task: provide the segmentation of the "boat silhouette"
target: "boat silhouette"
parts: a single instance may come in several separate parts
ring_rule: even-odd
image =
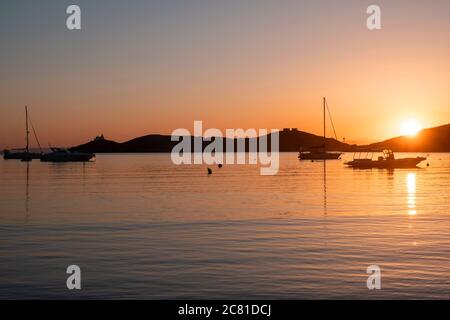
[[[307,151],[300,150],[298,156],[299,160],[337,160],[341,158],[342,153],[336,152],[328,152],[326,145],[326,112],[328,107],[326,99],[324,96],[323,101],[323,123],[324,127],[323,134],[323,144],[320,146],[311,148]],[[329,113],[331,122],[332,124],[336,139],[337,141],[337,137],[333,122],[331,118],[331,114]],[[329,112],[329,108],[328,111]]]
[[[15,159],[25,161],[30,161],[34,159],[40,159],[42,152],[38,138],[35,130],[33,124],[32,127],[35,138],[41,152],[30,152],[29,143],[29,133],[30,135],[29,126],[29,119],[28,108],[29,107],[25,106],[25,117],[26,141],[26,145],[24,149],[19,149],[3,150],[3,156],[5,160],[11,159]]]
[[[356,153],[353,160],[345,163],[347,166],[358,169],[370,169],[374,168],[383,169],[409,168],[416,168],[419,164],[427,159],[427,157],[404,158],[396,159],[393,150],[383,150],[383,156],[379,156],[377,160],[373,160],[373,152],[372,157],[360,158],[356,158]]]
[[[92,153],[85,153],[73,151],[70,151],[64,148],[50,148],[52,152],[48,153],[44,153],[39,159],[43,162],[86,162],[90,160],[96,156]]]

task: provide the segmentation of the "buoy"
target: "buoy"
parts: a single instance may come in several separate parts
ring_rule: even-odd
[[[211,175],[212,173],[212,169],[211,168],[207,168],[208,175]]]
[[[218,164],[218,167],[221,168],[224,166],[222,164]]]

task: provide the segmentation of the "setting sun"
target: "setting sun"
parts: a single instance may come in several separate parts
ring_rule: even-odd
[[[421,129],[422,131],[422,127],[419,123],[419,122],[413,119],[411,119],[404,121],[401,125],[400,130],[402,135],[415,136]]]

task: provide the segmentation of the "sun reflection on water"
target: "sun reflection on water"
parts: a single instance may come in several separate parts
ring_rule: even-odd
[[[414,220],[416,218],[413,218],[417,215],[416,204],[416,174],[414,173],[408,173],[407,176],[407,197],[408,213],[410,220]],[[417,246],[417,241],[412,241],[413,246]],[[409,229],[412,229],[412,224],[409,224]]]
[[[408,213],[410,216],[414,216],[417,214],[416,207],[416,174],[414,173],[409,173],[407,176],[407,187],[408,193],[407,197],[408,209],[409,209]]]

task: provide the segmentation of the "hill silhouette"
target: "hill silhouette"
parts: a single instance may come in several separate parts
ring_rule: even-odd
[[[352,151],[375,150],[391,149],[397,152],[450,152],[450,124],[433,128],[425,129],[414,136],[402,136],[364,146],[350,145],[331,138],[326,139],[327,150],[332,151]],[[171,135],[150,134],[121,143],[105,139],[95,140],[72,148],[70,149],[82,152],[103,153],[159,153],[170,152],[179,141],[171,141]],[[323,145],[323,137],[294,129],[285,129],[280,132],[280,152],[296,152],[302,149],[308,149],[318,147]],[[246,151],[248,151],[249,139],[245,139]],[[234,139],[235,150],[239,139]],[[211,142],[203,142],[203,148]],[[270,148],[270,134],[268,137],[268,144]],[[193,145],[194,137],[191,136],[191,144]]]
[[[419,132],[414,136],[402,136],[376,143],[371,144],[365,147],[372,149],[390,149],[399,152],[450,152],[450,124],[445,125],[433,128],[425,129]]]
[[[99,140],[94,140],[70,149],[82,152],[103,153],[129,153],[152,152],[156,153],[171,152],[172,148],[180,142],[171,140],[171,135],[163,135],[153,134],[140,137],[121,143],[105,139]],[[307,149],[317,147],[323,145],[323,137],[301,131],[294,129],[285,129],[280,132],[280,152],[295,152],[300,150],[300,148]],[[338,151],[345,150],[349,150],[351,146],[328,137],[326,141],[327,150]],[[248,151],[249,139],[245,139],[246,151]],[[234,139],[235,151],[237,148],[237,144],[239,139]],[[211,142],[203,142],[203,148]],[[268,137],[268,145],[270,148],[270,134]],[[191,136],[191,144],[193,145],[194,137]]]

